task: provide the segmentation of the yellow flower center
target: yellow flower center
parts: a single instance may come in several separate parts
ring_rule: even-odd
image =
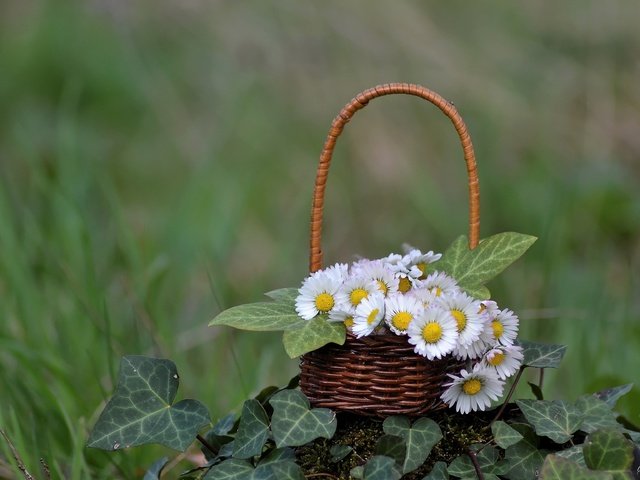
[[[426,278],[427,264],[423,262],[421,262],[416,265],[418,268],[422,273],[422,275],[418,278],[422,279]]]
[[[392,317],[392,323],[398,330],[405,331],[408,327],[409,323],[413,320],[413,314],[406,312],[399,312]]]
[[[504,330],[504,328],[501,322],[497,320],[493,320],[495,321],[492,321],[492,326],[494,337],[495,339],[499,339],[503,334]]]
[[[334,305],[334,299],[332,295],[327,293],[322,293],[315,297],[315,305],[318,311],[325,313],[332,309]]]
[[[368,296],[368,292],[364,289],[360,288],[355,288],[357,289],[352,290],[350,294],[350,301],[353,306],[355,306],[359,305],[362,300]]]
[[[399,292],[404,293],[408,292],[411,288],[411,283],[407,277],[401,277],[399,281]]]
[[[501,352],[497,353],[496,353],[490,358],[492,359],[488,359],[488,363],[493,366],[498,366],[502,364],[505,358],[505,354]]]
[[[354,321],[353,317],[348,317],[344,320],[344,324],[347,328],[351,328],[353,326],[354,322]]]
[[[457,323],[457,326],[458,332],[462,332],[465,328],[467,323],[466,316],[462,311],[456,309],[451,311],[452,316],[453,316]]]
[[[378,289],[386,296],[388,291],[388,287],[387,284],[380,280],[377,280]]]
[[[465,394],[470,395],[475,395],[481,390],[482,386],[481,382],[477,379],[473,378],[472,379],[466,380],[463,384],[462,389]]]
[[[442,289],[438,286],[435,287],[430,290],[437,296],[441,296],[442,292]]]
[[[436,343],[441,339],[442,335],[442,327],[436,322],[431,322],[424,327],[422,331],[422,335],[427,343]]]
[[[367,318],[367,323],[370,325],[376,321],[376,318],[379,312],[379,309],[376,308],[371,311]]]

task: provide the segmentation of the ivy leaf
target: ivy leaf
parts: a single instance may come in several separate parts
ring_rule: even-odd
[[[259,303],[246,304],[233,307],[222,312],[209,323],[209,326],[224,325],[233,327],[239,329],[253,331],[278,331],[301,328],[308,322],[297,315],[295,307],[292,303],[277,302],[257,302]]]
[[[295,306],[295,301],[299,294],[298,288],[282,288],[274,290],[265,293],[266,296],[277,302],[282,303],[289,303]]]
[[[286,447],[284,448],[278,448],[271,450],[267,456],[260,460],[260,465],[265,465],[281,461],[288,460],[295,461],[296,457],[295,450],[291,448]]]
[[[486,479],[490,475],[501,474],[505,473],[503,464],[499,463],[499,455],[497,449],[492,446],[473,445],[471,448],[475,451],[480,450],[475,456],[481,471]],[[465,454],[458,457],[452,461],[448,468],[448,474],[462,478],[477,478],[477,473],[475,467],[469,455]]]
[[[633,478],[631,470],[634,460],[634,451],[635,447],[633,443],[624,437],[621,432],[611,429],[599,430],[589,435],[584,444],[583,451],[586,463],[589,468],[594,470],[605,471],[611,473],[613,480],[625,480]]]
[[[152,465],[149,469],[145,474],[143,480],[159,480],[163,470],[169,462],[168,457],[163,457],[152,464]]]
[[[249,479],[253,476],[254,468],[247,460],[235,459],[228,459],[219,464],[213,466],[204,478],[206,480],[245,480]]]
[[[480,300],[487,300],[491,298],[491,294],[488,288],[484,286],[467,286],[462,288],[467,294],[475,299]]]
[[[519,432],[511,427],[506,423],[502,421],[496,421],[491,424],[491,430],[494,437],[496,444],[502,448],[505,449],[519,442],[524,437]]]
[[[319,437],[330,439],[334,435],[337,425],[335,413],[325,408],[310,409],[309,401],[304,394],[297,390],[284,390],[276,394],[270,399],[270,403],[273,407],[274,411],[271,421],[271,426],[275,442],[278,448],[285,446],[301,446]]]
[[[572,438],[572,434],[580,428],[582,421],[582,417],[579,410],[573,405],[567,402],[558,400],[550,401],[528,400],[518,400],[516,403],[526,418],[533,426],[538,435],[547,437],[559,444],[565,443]]]
[[[230,413],[216,422],[212,429],[212,432],[217,435],[225,435],[229,433],[233,428],[235,424],[236,420],[236,416],[234,413]]]
[[[350,476],[355,479],[360,480],[364,479],[364,466],[356,466],[350,470]]]
[[[143,444],[158,443],[183,452],[194,440],[199,430],[210,422],[208,410],[198,401],[189,399],[173,404],[179,384],[179,378],[175,364],[167,359],[156,359],[140,356],[124,356],[121,361],[119,378],[115,393],[101,414],[88,439],[88,446],[108,450],[115,450]]]
[[[518,342],[522,348],[524,357],[523,362],[524,366],[539,368],[557,368],[566,352],[566,345],[540,343],[521,340]]]
[[[605,402],[592,395],[586,395],[579,398],[575,406],[582,412],[583,422],[579,429],[587,433],[592,433],[600,429],[610,428],[617,429],[622,429],[622,426],[616,421],[617,415],[611,409],[612,407]]]
[[[523,440],[505,450],[505,459],[510,462],[510,469],[506,477],[514,480],[523,479],[536,479],[547,452],[538,448],[538,439],[531,426],[524,424],[514,424],[510,426],[523,435]]]
[[[569,448],[553,453],[558,456],[574,462],[583,467],[587,467],[584,459],[583,450],[583,445],[576,445]]]
[[[593,396],[605,402],[613,409],[619,398],[630,392],[634,384],[627,384],[625,385],[619,386],[607,389],[594,393]]]
[[[341,444],[337,444],[330,447],[331,462],[336,463],[342,460],[348,456],[353,450],[351,446]]]
[[[420,418],[411,425],[408,417],[402,416],[392,416],[385,419],[383,423],[383,429],[386,434],[401,437],[406,442],[406,456],[402,466],[402,473],[405,474],[414,470],[423,464],[430,453],[433,446],[441,440],[442,436],[441,430],[437,423],[426,417]]]
[[[270,464],[269,467],[273,476],[269,477],[258,476],[260,468],[259,466],[254,474],[255,480],[305,480],[305,476],[301,468],[292,460],[287,461],[281,461]]]
[[[445,462],[438,461],[433,467],[430,473],[421,480],[449,480],[449,475],[447,471],[447,466]]]
[[[401,478],[401,474],[395,467],[395,462],[392,458],[379,455],[375,455],[364,465],[363,476],[363,480],[398,480]]]
[[[233,437],[228,435],[217,435],[213,430],[209,430],[204,436],[207,445],[201,445],[201,450],[207,460],[211,460],[218,457],[230,457],[233,450],[232,446],[227,446],[233,443]]]
[[[389,435],[385,434],[380,437],[377,442],[374,451],[375,455],[379,455],[392,458],[397,463],[401,465],[405,459],[407,449],[404,441],[401,437],[394,435]]]
[[[470,287],[481,286],[496,276],[515,261],[536,241],[536,237],[512,232],[504,232],[482,240],[475,249],[469,250],[465,237],[459,237],[445,253],[440,262],[440,268],[454,277],[461,287]]]
[[[261,453],[268,436],[269,430],[269,420],[265,411],[260,402],[254,399],[251,399],[244,402],[238,430],[234,443],[233,458],[248,459]]]
[[[610,474],[602,472],[595,472],[587,469],[568,459],[555,455],[548,455],[544,461],[540,475],[540,480],[613,480]]]
[[[531,382],[527,382],[530,387],[532,392],[538,401],[539,400],[544,400],[544,396],[542,390],[539,385]]]
[[[346,329],[343,323],[339,322],[329,322],[319,316],[309,321],[305,321],[301,328],[286,330],[283,335],[283,343],[286,351],[290,358],[295,358],[306,353],[319,348],[329,343],[344,344],[346,337]]]

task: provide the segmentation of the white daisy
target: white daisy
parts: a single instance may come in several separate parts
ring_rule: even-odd
[[[497,303],[491,300],[485,300],[480,302],[480,308],[478,313],[490,317],[491,321],[499,313],[499,309]]]
[[[494,369],[498,377],[503,380],[515,374],[519,369],[522,363],[523,358],[522,347],[514,345],[512,346],[499,346],[488,351],[485,355],[482,361],[482,364],[485,368]]]
[[[350,309],[355,309],[363,299],[378,291],[378,287],[375,281],[363,276],[353,276],[345,281],[339,289],[336,297],[339,304],[347,306]]]
[[[344,309],[336,308],[329,313],[328,321],[337,323],[341,322],[346,326],[350,331],[354,323],[355,309],[346,310]]]
[[[451,277],[443,272],[432,272],[423,282],[422,287],[432,291],[436,294],[436,296],[453,294],[460,290],[455,280]]]
[[[407,269],[407,266],[403,260],[403,255],[393,253],[381,259],[381,260],[385,267],[394,272],[405,270]]]
[[[337,263],[324,269],[316,272],[311,275],[324,274],[333,277],[337,281],[344,282],[348,277],[349,264],[343,264]]]
[[[413,297],[402,295],[395,295],[386,299],[385,304],[385,319],[386,323],[392,331],[398,335],[405,335],[409,326],[414,319],[421,314],[424,308],[421,302],[417,299]]]
[[[362,268],[358,273],[366,278],[375,281],[380,292],[386,297],[395,294],[398,290],[398,280],[393,273],[387,268],[381,260],[370,262],[362,266]]]
[[[425,356],[430,360],[437,358],[441,358],[451,352],[455,348],[458,335],[456,323],[452,316],[448,312],[435,308],[426,309],[410,323],[407,332],[409,336],[408,340],[410,344],[415,345],[414,351],[419,354]]]
[[[435,292],[418,286],[419,287],[412,289],[405,295],[414,297],[421,301],[424,307],[427,308],[431,306],[436,300],[438,298]]]
[[[310,320],[322,313],[328,313],[333,309],[336,304],[336,294],[341,283],[334,275],[327,274],[323,272],[318,272],[306,278],[298,291],[300,295],[296,298],[295,307],[296,311],[300,317],[306,320]]]
[[[429,264],[438,261],[442,256],[442,254],[436,254],[432,251],[423,254],[419,249],[412,248],[408,245],[404,245],[405,251],[407,252],[403,259],[409,267],[414,266],[418,268],[420,272],[419,278],[424,279],[427,277],[427,269]]]
[[[513,344],[517,336],[518,328],[518,317],[510,309],[504,309],[499,311],[495,318],[491,319],[485,327],[483,334],[483,339],[492,345],[499,344],[509,346]]]
[[[484,329],[484,320],[478,312],[480,308],[480,302],[474,299],[463,292],[459,292],[451,295],[442,295],[437,298],[436,305],[442,309],[448,311],[456,321],[459,334],[458,343],[461,346],[468,346],[480,338],[480,336]]]
[[[395,274],[398,281],[398,291],[405,294],[411,291],[412,289],[419,288],[421,284],[418,278],[421,274],[420,270],[413,266],[411,270],[403,271],[399,271]]]
[[[481,336],[480,338],[470,344],[471,345],[463,346],[458,344],[456,348],[453,352],[457,359],[462,360],[472,360],[477,359],[482,357],[489,347],[490,345],[485,342]]]
[[[385,313],[385,304],[384,297],[381,293],[377,293],[362,300],[356,309],[353,321],[352,331],[358,338],[371,334],[380,323],[384,317]]]
[[[504,382],[499,379],[494,370],[482,368],[477,363],[472,372],[468,372],[464,369],[460,371],[460,376],[449,375],[453,380],[445,385],[448,389],[441,395],[441,399],[452,408],[455,405],[457,411],[463,414],[478,410],[484,410],[491,405],[491,400],[496,400],[503,394]]]

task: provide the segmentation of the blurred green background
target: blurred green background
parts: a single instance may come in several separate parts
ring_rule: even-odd
[[[50,463],[54,478],[138,478],[156,457],[171,453],[159,446],[112,453],[84,449],[85,437],[113,388],[121,354],[146,354],[172,358],[183,378],[179,395],[202,399],[217,419],[264,385],[285,383],[298,367],[284,355],[278,335],[251,334],[205,327],[219,309],[261,299],[264,291],[298,284],[307,272],[308,219],[316,161],[333,115],[358,91],[382,82],[403,81],[424,84],[454,102],[468,124],[478,156],[482,204],[482,237],[510,229],[540,237],[527,256],[490,285],[495,300],[520,314],[523,338],[569,344],[563,368],[545,375],[546,395],[574,399],[580,394],[636,380],[640,366],[640,61],[639,5],[636,1],[486,2],[399,0],[395,2],[225,1],[4,1],[0,3],[0,426],[7,431],[33,474],[42,456]],[[349,261],[356,252],[373,258],[397,250],[402,242],[440,251],[467,228],[465,169],[454,129],[437,109],[412,97],[378,99],[354,119],[340,140],[328,186],[324,244],[326,261]],[[640,394],[637,387],[618,407],[631,421],[640,422]],[[0,478],[19,478],[6,444],[0,440]]]

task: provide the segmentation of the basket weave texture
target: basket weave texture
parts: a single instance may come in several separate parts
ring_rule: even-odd
[[[464,364],[449,356],[441,360],[429,360],[415,353],[406,337],[390,333],[357,338],[349,333],[344,345],[330,344],[304,355],[301,360],[300,386],[314,407],[326,407],[338,411],[346,411],[367,416],[383,417],[394,415],[418,416],[445,407],[440,398],[448,378],[446,373],[458,373]],[[450,119],[459,137],[467,169],[469,194],[469,249],[475,248],[479,241],[479,191],[475,157],[471,140],[464,122],[453,105],[438,94],[422,86],[403,83],[389,83],[363,91],[346,104],[333,121],[322,150],[316,176],[311,217],[310,248],[310,273],[322,268],[322,252],[321,245],[324,196],[328,173],[336,141],[354,114],[366,106],[372,99],[393,94],[411,95],[426,100],[434,105]]]

